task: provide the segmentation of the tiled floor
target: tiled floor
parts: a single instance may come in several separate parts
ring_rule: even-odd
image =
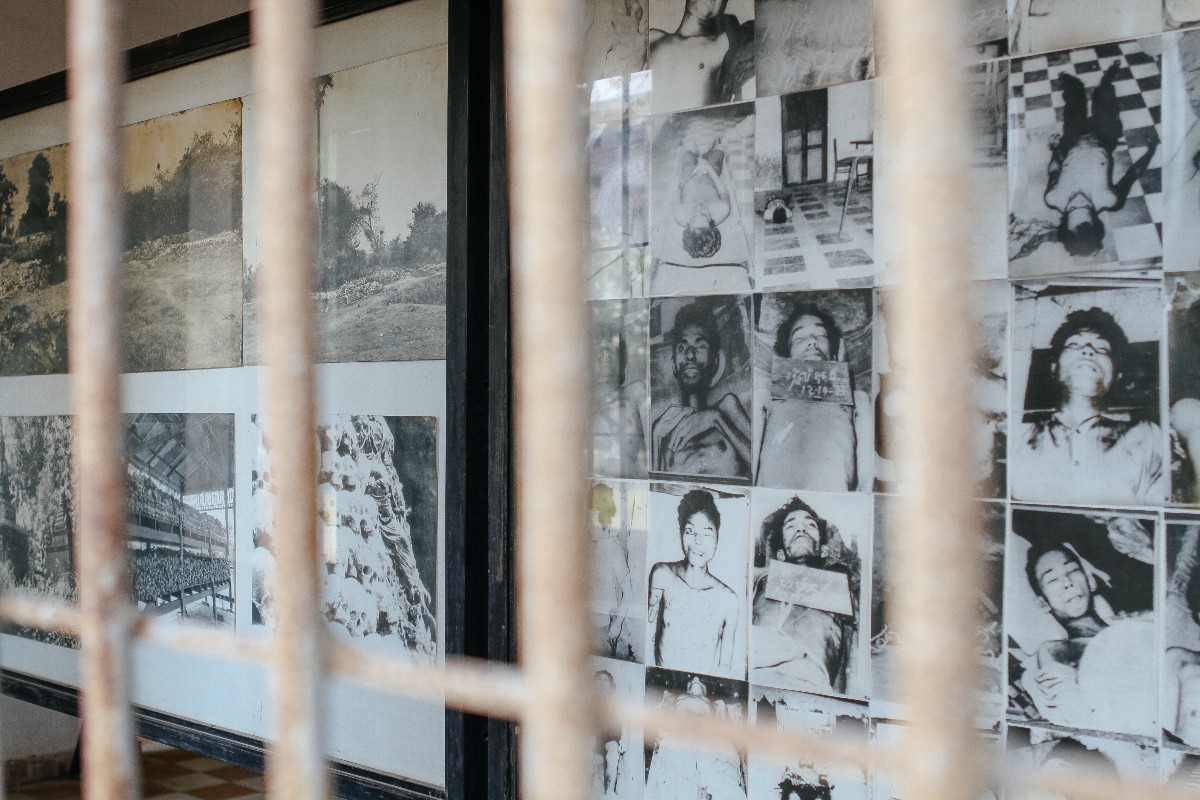
[[[150,742],[142,742],[141,768],[143,779],[142,796],[148,800],[255,800],[264,798],[263,779],[259,773],[185,751]],[[79,780],[56,780],[16,787],[7,796],[9,800],[74,800],[81,797]]]

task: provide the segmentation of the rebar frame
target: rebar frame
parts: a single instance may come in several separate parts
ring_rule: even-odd
[[[972,800],[985,780],[1103,800],[1147,796],[1184,800],[1198,795],[1184,789],[1085,776],[1033,776],[985,770],[972,722],[974,601],[979,558],[972,502],[969,367],[971,360],[970,250],[963,234],[965,125],[961,87],[938,55],[958,49],[960,0],[889,0],[881,5],[881,97],[895,178],[890,197],[904,281],[890,312],[911,405],[898,442],[912,491],[905,503],[889,585],[905,647],[901,665],[903,698],[915,718],[898,749],[867,749],[862,743],[756,728],[742,721],[684,717],[622,701],[598,705],[592,690],[586,615],[589,574],[585,476],[587,343],[581,288],[585,209],[579,104],[580,0],[508,0],[506,12],[513,249],[520,627],[520,668],[452,657],[436,668],[401,663],[345,645],[327,646],[320,599],[316,524],[311,266],[314,258],[313,0],[256,0],[256,63],[265,111],[257,150],[261,163],[268,373],[266,426],[272,449],[277,563],[288,579],[277,584],[277,628],[268,640],[249,640],[210,630],[160,630],[135,617],[126,589],[119,382],[121,229],[119,0],[70,0],[69,37],[73,201],[70,222],[70,348],[79,484],[79,606],[11,593],[0,598],[0,620],[77,634],[81,643],[85,798],[137,798],[139,787],[130,687],[129,648],[138,637],[187,652],[270,665],[275,736],[267,764],[267,794],[277,798],[323,798],[327,795],[322,684],[326,671],[375,688],[444,701],[448,707],[521,722],[522,794],[527,800],[584,799],[591,789],[590,742],[600,729],[625,727],[707,743],[720,739],[762,755],[848,762],[895,773],[909,796],[929,800]],[[924,108],[939,108],[939,123],[930,126]]]

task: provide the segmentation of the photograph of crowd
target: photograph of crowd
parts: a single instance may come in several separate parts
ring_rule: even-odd
[[[645,663],[646,577],[645,569],[648,531],[648,486],[643,482],[605,481],[594,480],[591,489],[592,583],[592,618],[594,649],[597,654],[612,659]]]
[[[315,436],[318,453],[318,526],[322,534],[324,567],[323,610],[332,633],[416,661],[431,661],[438,648],[437,596],[438,496],[438,419],[431,417],[399,417],[372,415],[338,416],[320,418]],[[274,582],[279,579],[271,552],[273,536],[271,450],[262,433],[261,418],[255,417],[252,431],[257,443],[251,496],[254,512],[252,568],[253,623],[270,627],[275,625]]]
[[[596,357],[592,361],[592,475],[634,479],[647,477],[649,417],[648,369],[649,319],[649,303],[644,300],[615,300],[591,303],[591,345]]]
[[[1128,513],[1033,509],[1014,507],[1008,544],[1005,606],[1008,655],[1008,717],[1011,722],[1047,723],[1075,729],[1111,732],[1149,739],[1158,736],[1158,703],[1156,658],[1155,569],[1158,526],[1155,518]]]
[[[871,489],[871,455],[873,415],[870,398],[873,382],[873,299],[871,290],[835,290],[755,295],[755,359],[755,438],[757,454],[755,477],[756,485],[835,492]]]
[[[655,738],[645,737],[645,800],[691,800],[697,798],[736,800],[746,797],[747,780],[745,755],[737,751],[731,743],[719,742],[698,746],[686,737],[670,734]],[[673,711],[678,714],[741,720],[747,717],[748,686],[743,682],[648,667],[645,680],[645,700],[647,705]]]
[[[654,295],[747,290],[753,288],[754,198],[754,103],[744,103],[688,112],[656,116],[652,119],[650,260],[649,292]]]
[[[649,502],[649,533],[647,546],[648,600],[646,615],[646,665],[741,680],[746,676],[746,603],[749,507],[748,498],[743,494],[676,484],[652,484]]]
[[[653,476],[686,476],[748,483],[752,476],[751,425],[752,362],[749,297],[712,296],[695,298],[653,300],[650,311],[650,471]]]
[[[869,494],[798,493],[761,489],[754,492],[750,527],[755,537],[750,583],[751,612],[749,678],[751,684],[866,699],[869,692],[869,678],[860,621],[864,618],[867,565],[862,552],[871,535],[873,508]]]

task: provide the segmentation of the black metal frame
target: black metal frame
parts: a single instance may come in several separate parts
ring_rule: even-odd
[[[503,101],[502,0],[449,0],[448,177],[446,487],[446,653],[510,662],[514,660],[511,525],[509,330],[506,154]],[[448,710],[446,717],[446,791],[349,765],[331,763],[334,791],[348,799],[402,798],[414,800],[505,800],[516,796],[515,732],[511,724]],[[128,51],[129,80],[155,75],[250,46],[250,14],[241,14]],[[262,769],[264,744],[261,740],[137,707],[139,735],[253,769]],[[76,689],[5,669],[0,672],[0,693],[71,715],[78,715]],[[65,71],[0,91],[0,120],[67,100]],[[320,20],[324,24],[399,4],[407,0],[322,0]]]

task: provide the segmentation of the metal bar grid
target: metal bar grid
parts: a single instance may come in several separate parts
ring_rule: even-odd
[[[908,796],[931,800],[972,799],[985,780],[1103,800],[1141,796],[1194,798],[1182,789],[1087,778],[986,773],[971,726],[971,595],[977,564],[970,497],[969,392],[961,381],[970,358],[969,250],[955,221],[962,207],[964,122],[959,88],[933,56],[956,47],[958,0],[892,0],[882,5],[883,105],[900,174],[894,186],[906,287],[896,308],[897,340],[909,355],[908,390],[917,399],[901,443],[917,488],[907,507],[891,595],[911,647],[901,667],[906,702],[916,715],[901,748],[867,750],[857,743],[754,728],[743,722],[681,716],[628,704],[599,706],[591,693],[586,629],[587,537],[584,525],[586,414],[586,341],[578,280],[584,243],[580,119],[575,113],[581,9],[577,0],[510,0],[507,6],[515,303],[522,666],[518,669],[459,658],[435,669],[401,664],[342,645],[328,648],[318,603],[315,485],[312,312],[308,269],[313,257],[312,175],[314,144],[310,115],[314,8],[311,0],[259,0],[255,8],[256,60],[266,114],[261,139],[269,369],[267,426],[276,454],[277,527],[290,533],[276,538],[278,564],[289,576],[278,593],[279,624],[271,641],[249,641],[210,631],[156,631],[136,620],[124,590],[123,479],[119,425],[120,113],[120,62],[116,40],[119,0],[70,0],[72,166],[78,201],[71,219],[71,349],[82,516],[79,537],[80,607],[13,595],[0,598],[0,618],[30,626],[76,632],[82,643],[86,798],[136,798],[139,794],[127,664],[132,638],[147,638],[182,650],[271,665],[276,738],[268,762],[268,793],[281,799],[326,797],[321,684],[325,671],[385,690],[442,699],[449,707],[522,722],[523,795],[531,800],[588,797],[591,739],[599,728],[626,725],[778,756],[802,750],[818,759],[846,761],[899,774]],[[914,97],[932,98],[944,115],[935,128],[926,125]]]

